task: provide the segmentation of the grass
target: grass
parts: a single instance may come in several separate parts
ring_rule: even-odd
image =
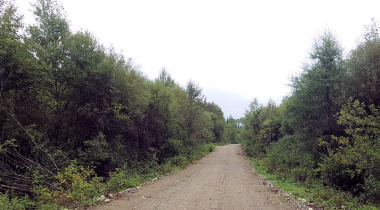
[[[379,206],[374,206],[370,204],[366,205],[359,203],[358,199],[354,197],[348,193],[329,188],[325,188],[321,182],[315,181],[310,184],[306,185],[303,183],[295,181],[291,178],[281,174],[274,174],[268,173],[268,169],[265,165],[263,159],[251,158],[248,160],[253,163],[253,167],[257,172],[263,176],[273,184],[282,189],[286,193],[290,195],[294,196],[295,199],[301,198],[302,199],[306,199],[307,202],[312,200],[314,205],[321,206],[328,209],[340,209],[343,207],[349,209],[358,209],[371,210],[380,209]]]
[[[320,192],[323,188],[323,184],[315,184],[310,188],[303,186],[303,184],[299,182],[296,182],[289,178],[280,175],[268,173],[268,168],[266,167],[261,159],[254,159],[252,158],[248,160],[253,163],[253,167],[256,171],[258,173],[262,175],[273,184],[280,188],[286,193],[295,197],[296,198],[300,198],[305,199],[308,201],[313,199],[313,194]]]

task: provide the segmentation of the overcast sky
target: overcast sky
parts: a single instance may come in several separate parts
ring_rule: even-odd
[[[284,96],[290,94],[289,78],[301,71],[302,65],[306,60],[314,39],[327,28],[334,32],[347,54],[355,47],[358,40],[364,31],[364,26],[371,23],[371,17],[380,20],[380,0],[349,1],[335,0],[264,1],[244,0],[76,0],[61,0],[73,31],[88,30],[105,46],[112,46],[126,57],[133,59],[135,63],[141,66],[141,71],[151,79],[156,79],[161,69],[164,66],[178,84],[184,86],[190,79],[199,84],[208,100],[216,103],[222,108],[226,116],[231,115],[235,118],[243,117],[250,101],[256,96],[263,105],[272,97],[279,105]],[[31,23],[32,19],[29,2],[34,0],[14,0],[25,15],[25,22]]]

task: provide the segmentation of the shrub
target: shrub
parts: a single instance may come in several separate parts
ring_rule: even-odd
[[[329,207],[336,208],[340,208],[344,209],[346,208],[350,209],[357,208],[360,206],[357,198],[352,197],[351,193],[339,191],[332,188],[327,187],[321,191],[317,194],[316,194],[315,198],[319,200],[322,200],[324,205],[328,205]]]
[[[184,156],[180,155],[181,156],[177,156],[170,158],[167,159],[166,162],[171,164],[172,165],[182,167],[184,167],[189,164],[188,158]]]
[[[379,190],[380,182],[378,177],[380,176],[380,144],[379,140],[380,134],[380,113],[374,106],[366,107],[365,104],[358,101],[353,101],[352,98],[342,108],[338,116],[338,124],[346,126],[346,131],[347,137],[332,137],[333,141],[331,143],[321,141],[321,144],[328,147],[329,153],[323,159],[321,166],[322,179],[326,184],[335,188],[347,191],[361,197],[362,201],[379,202],[380,193]],[[367,110],[371,111],[369,114]]]
[[[108,182],[107,183],[107,190],[110,192],[120,192],[118,191],[124,190],[128,188],[136,187],[142,183],[139,181],[139,177],[137,174],[133,175],[129,174],[129,176],[126,171],[117,170],[116,172],[110,173],[110,177]]]
[[[73,162],[55,177],[59,183],[54,183],[49,186],[36,185],[33,190],[34,193],[38,202],[38,206],[41,207],[45,205],[55,204],[65,206],[73,206],[86,204],[91,204],[95,202],[93,198],[98,196],[103,193],[105,188],[103,183],[102,185],[103,178],[95,176],[94,170],[87,168],[87,169],[81,166],[77,166],[75,162]]]
[[[244,150],[245,150],[246,155],[251,156],[249,157],[262,158],[266,155],[264,153],[265,149],[265,145],[260,140],[258,137],[254,137],[253,140],[245,140],[242,145]]]
[[[22,197],[22,198],[15,197],[11,199],[7,193],[4,194],[0,192],[0,210],[17,210],[30,209],[34,207],[35,205],[35,203],[27,196]]]
[[[272,143],[268,149],[267,155],[268,161],[267,161],[269,172],[277,172],[286,173],[290,175],[293,175],[296,180],[303,181],[306,179],[307,174],[313,170],[314,163],[313,159],[313,155],[305,152],[305,144],[300,139],[301,137],[293,135],[294,136],[286,136],[279,140],[278,142]]]
[[[207,144],[203,146],[203,150],[207,155],[207,153],[215,151],[216,146],[212,143],[208,144]]]
[[[166,158],[177,156],[183,153],[184,151],[183,141],[181,140],[171,139],[169,140],[168,140],[166,144],[162,146],[159,154],[160,160],[161,161]]]
[[[168,174],[173,171],[172,164],[171,166],[170,162],[163,164],[159,166],[157,170],[160,174],[164,175]]]

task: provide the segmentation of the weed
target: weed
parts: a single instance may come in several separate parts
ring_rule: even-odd
[[[285,192],[291,194],[297,198],[302,198],[308,200],[313,200],[315,204],[331,208],[337,208],[360,209],[378,209],[374,206],[368,205],[363,205],[360,203],[358,198],[353,197],[350,193],[341,191],[331,188],[324,187],[321,181],[316,180],[318,179],[308,180],[301,182],[296,180],[290,176],[285,174],[278,173],[268,173],[268,168],[266,164],[267,163],[265,159],[256,159],[252,158],[248,160],[253,163],[253,167],[256,171],[258,173],[262,175],[272,183],[280,188]]]
[[[27,196],[21,197],[23,198],[13,197],[15,198],[10,198],[7,193],[3,194],[4,193],[0,193],[0,210],[15,210],[30,209],[34,207],[35,205],[35,203]]]

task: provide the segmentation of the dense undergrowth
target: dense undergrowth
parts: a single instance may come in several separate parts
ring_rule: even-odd
[[[314,180],[306,182],[302,182],[293,177],[286,174],[269,172],[270,171],[267,165],[267,159],[250,158],[249,160],[252,162],[253,167],[258,173],[262,175],[273,184],[278,187],[283,191],[296,200],[303,199],[310,205],[319,207],[327,209],[372,209],[370,210],[378,209],[380,206],[376,205],[365,204],[361,203],[359,199],[353,196],[349,193],[342,191],[329,187],[324,186],[322,180]]]
[[[191,152],[170,158],[160,165],[153,162],[142,163],[138,166],[133,168],[120,168],[113,172],[106,178],[97,176],[93,169],[80,166],[73,162],[55,177],[56,182],[52,183],[54,188],[41,185],[36,185],[33,190],[33,197],[27,195],[20,197],[12,195],[12,190],[5,193],[0,193],[0,210],[21,209],[47,209],[82,208],[89,205],[93,205],[102,202],[95,199],[102,195],[119,192],[129,188],[134,188],[152,179],[166,175],[170,173],[184,168],[195,161],[215,150],[215,145],[211,143],[197,148]],[[45,177],[36,177],[36,182],[41,181]]]

